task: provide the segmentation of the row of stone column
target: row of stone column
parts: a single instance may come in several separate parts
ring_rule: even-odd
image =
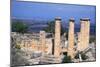
[[[81,24],[79,36],[78,34],[78,40],[77,47],[78,45],[77,50],[80,51],[81,51],[87,48],[89,44],[89,39],[90,25],[90,19],[86,18],[82,18],[84,19],[80,19]],[[61,50],[61,35],[60,37],[61,29],[61,18],[60,17],[56,17],[55,20],[55,37],[54,46],[55,44],[54,49],[54,55],[58,57],[60,56]],[[75,44],[74,39],[75,41],[74,34],[74,22],[75,22],[74,18],[71,18],[69,21],[69,25],[68,38],[68,55],[72,57],[70,58],[74,58],[75,54],[74,45]]]
[[[78,51],[82,51],[88,47],[89,43],[89,36],[90,24],[90,20],[87,18],[82,18],[84,19],[80,19],[81,24],[80,31],[78,34],[78,38],[77,49]],[[61,18],[60,17],[56,17],[55,20],[55,30],[54,45],[54,56],[59,57],[62,49],[61,48],[61,34],[60,36],[61,30]],[[75,47],[75,43],[74,40],[75,42],[74,33],[75,35],[74,30],[74,26],[75,22],[74,18],[72,18],[69,20],[69,24],[68,39],[68,51],[67,51],[69,56],[71,56],[71,58],[74,58],[75,54],[74,45]],[[46,39],[45,38],[45,31],[40,31],[40,42],[42,46],[41,49],[42,47],[42,52],[45,52]]]

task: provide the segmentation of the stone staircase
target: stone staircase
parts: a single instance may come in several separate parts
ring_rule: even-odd
[[[40,60],[40,64],[50,64],[57,63],[61,63],[61,57],[56,57],[53,55],[46,55],[42,56]]]

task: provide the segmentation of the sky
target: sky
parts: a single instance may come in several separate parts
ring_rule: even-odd
[[[47,3],[33,2],[28,2],[12,0],[11,5],[11,16],[12,18],[25,19],[36,19],[49,20],[53,20],[56,16],[60,16],[62,19],[62,20],[66,21],[73,17],[73,19],[74,17],[77,24],[79,22],[81,18],[90,18],[91,22],[91,23],[95,23],[96,19],[95,21],[95,11],[96,13],[95,8],[95,6],[85,5],[80,5],[66,4],[61,4]]]

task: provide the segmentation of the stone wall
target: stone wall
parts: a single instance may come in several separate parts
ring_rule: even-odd
[[[20,45],[21,49],[25,49],[35,51],[39,51],[43,53],[46,53],[51,54],[52,52],[51,48],[52,50],[52,39],[48,39],[48,37],[46,40],[45,35],[46,34],[42,31],[39,33],[28,34],[24,33],[26,34],[21,34],[14,32],[11,33],[11,36],[13,39],[12,43],[15,42],[14,47],[17,45]],[[41,33],[42,33],[42,34],[41,35]]]

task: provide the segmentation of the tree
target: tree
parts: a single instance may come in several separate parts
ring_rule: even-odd
[[[48,27],[47,26],[44,30],[49,33],[55,33],[55,25],[54,21],[51,21],[47,23]]]
[[[23,33],[27,32],[28,26],[22,22],[20,21],[16,21],[18,22],[12,22],[12,31],[14,32]]]
[[[49,33],[53,33],[54,35],[55,31],[55,21],[51,21],[47,23],[48,27],[47,26],[44,30]],[[61,36],[65,31],[63,27],[61,23]]]

